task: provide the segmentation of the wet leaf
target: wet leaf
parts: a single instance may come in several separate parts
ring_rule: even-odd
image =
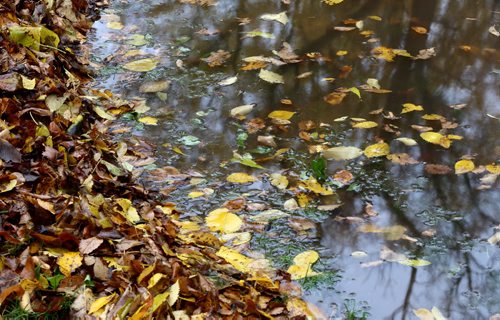
[[[489,244],[495,245],[500,242],[500,232],[497,232],[487,240]]]
[[[356,147],[348,147],[342,146],[340,147],[336,147],[330,148],[323,152],[323,156],[327,159],[331,159],[339,161],[344,160],[349,160],[354,159],[362,155],[363,154],[362,150]]]
[[[130,62],[125,64],[123,67],[125,69],[136,72],[147,72],[152,70],[156,68],[157,67],[158,61],[150,58],[145,58],[147,59],[142,59]]]
[[[401,112],[402,114],[411,112],[416,111],[422,111],[424,110],[422,106],[420,105],[416,105],[412,103],[405,103],[404,105],[403,103],[403,108]]]
[[[348,91],[354,93],[360,100],[361,98],[361,94],[358,88],[354,87],[352,87],[348,89]]]
[[[205,219],[207,225],[211,231],[219,231],[223,233],[233,233],[239,230],[242,226],[243,222],[240,217],[239,217],[225,208],[220,208],[210,212]]]
[[[223,50],[219,50],[215,52],[211,52],[210,56],[201,60],[205,61],[210,67],[214,67],[221,66],[232,56],[229,52]]]
[[[435,320],[433,315],[431,311],[427,309],[423,308],[421,308],[419,309],[413,310],[413,313],[421,320]]]
[[[329,5],[333,5],[338,4],[344,1],[345,0],[321,0],[325,3]]]
[[[394,139],[401,142],[407,146],[414,146],[418,144],[415,140],[410,138],[401,137],[396,139]]]
[[[280,75],[271,71],[265,70],[266,69],[261,69],[259,73],[259,78],[267,82],[275,84],[284,84],[284,81],[283,76]]]
[[[406,260],[396,261],[399,263],[403,265],[414,267],[418,267],[427,266],[431,264],[429,261],[421,259],[404,259]]]
[[[245,173],[231,173],[226,179],[228,182],[235,183],[245,184],[246,183],[258,181],[256,180],[258,179],[254,177]]]
[[[282,175],[278,173],[274,173],[272,174],[271,175],[271,184],[279,189],[281,189],[283,190],[287,188],[289,182],[286,176]]]
[[[282,13],[274,14],[265,14],[260,17],[260,19],[271,21],[276,21],[284,25],[286,25],[287,24],[289,20],[286,14],[286,12],[280,12]]]
[[[164,91],[168,89],[170,85],[171,82],[168,80],[162,80],[158,81],[145,82],[139,87],[139,91],[145,93],[154,93]]]
[[[264,32],[256,29],[248,32],[243,32],[244,36],[244,38],[249,37],[253,38],[254,37],[260,37],[269,39],[273,39],[276,37],[271,33]]]
[[[201,142],[198,137],[187,135],[188,136],[184,136],[177,140],[184,145],[189,146],[194,146],[200,144]]]
[[[473,161],[469,160],[461,160],[457,162],[456,162],[454,166],[456,175],[457,174],[462,174],[473,171],[475,169],[475,165]]]
[[[370,158],[375,157],[385,156],[389,154],[390,152],[390,148],[388,144],[383,142],[380,142],[366,147],[364,151],[363,150],[364,155]]]
[[[219,83],[218,81],[218,85],[223,86],[228,86],[233,84],[237,82],[238,79],[237,76],[233,76],[235,77],[230,77],[220,81]]]
[[[331,195],[333,194],[333,190],[331,188],[322,186],[315,178],[311,177],[310,176],[308,180],[300,181],[299,185],[304,188],[317,194],[324,195]]]
[[[80,254],[79,252],[64,252],[57,260],[57,265],[59,266],[61,273],[65,275],[67,277],[71,276],[72,271],[73,272],[82,265],[83,258]]]
[[[411,29],[415,32],[419,34],[425,34],[427,33],[427,29],[425,27],[417,26],[413,26]]]
[[[499,37],[500,37],[500,33],[497,29],[496,31],[496,28],[494,24],[493,26],[489,27],[488,32],[493,35]]]
[[[427,131],[429,132],[424,132],[420,134],[420,137],[424,140],[430,143],[442,146],[444,148],[449,148],[451,145],[451,141],[446,137],[439,133],[435,132]]]
[[[252,111],[255,106],[255,104],[249,104],[245,105],[242,105],[231,109],[230,114],[233,117],[244,116],[248,114]]]
[[[337,105],[341,103],[346,96],[346,93],[340,92],[333,92],[324,97],[324,101],[331,105]]]
[[[500,165],[493,164],[489,164],[487,165],[486,166],[486,170],[491,173],[494,174],[499,174],[500,176]]]
[[[147,125],[157,125],[158,123],[158,119],[153,117],[147,116],[146,117],[142,117],[138,119],[138,121]]]
[[[237,251],[224,246],[222,246],[216,254],[216,255],[224,259],[236,269],[241,272],[247,273],[251,271],[250,266],[254,261],[254,260],[245,256],[241,254]]]
[[[250,220],[257,223],[267,224],[269,222],[273,220],[279,219],[281,218],[290,216],[290,215],[282,211],[275,209],[271,209],[262,212],[256,215],[250,216],[249,219]]]
[[[294,112],[283,110],[274,110],[276,111],[272,111],[269,115],[268,113],[268,117],[272,119],[287,120],[291,119],[296,112]]]
[[[373,121],[362,121],[360,122],[355,123],[351,126],[354,128],[361,128],[366,129],[373,128],[378,126],[378,123],[377,123]]]
[[[319,255],[316,251],[312,250],[308,250],[297,255],[293,260],[294,264],[288,268],[287,272],[290,273],[293,280],[296,280],[312,276],[319,274],[312,270],[312,265],[319,259]]]
[[[433,306],[431,310],[431,312],[436,320],[447,320],[441,312],[437,307]]]
[[[114,30],[120,30],[124,28],[124,26],[121,22],[117,21],[111,21],[106,24],[107,29],[108,28]]]

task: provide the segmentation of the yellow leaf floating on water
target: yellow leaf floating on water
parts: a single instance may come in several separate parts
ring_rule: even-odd
[[[239,183],[243,184],[245,183],[254,182],[258,180],[254,177],[248,174],[244,173],[232,173],[225,179],[229,182],[234,183]]]
[[[348,54],[348,51],[344,50],[340,50],[336,52],[336,55],[339,56],[343,56]]]
[[[236,215],[225,208],[220,208],[210,212],[205,219],[207,226],[213,231],[219,231],[225,233],[233,233],[237,231],[241,228],[243,222],[241,218]]]
[[[62,274],[68,277],[72,275],[70,274],[82,265],[83,258],[80,254],[79,252],[64,252],[63,255],[58,258],[57,263],[60,269]]]
[[[235,268],[239,271],[246,273],[250,272],[250,264],[254,262],[254,260],[245,256],[241,254],[237,251],[224,246],[222,246],[216,254],[216,255],[224,259]]]
[[[138,121],[147,125],[157,125],[158,121],[158,119],[153,117],[147,116],[146,117],[142,117],[138,119]]]
[[[373,121],[361,121],[363,122],[359,122],[352,125],[353,128],[361,128],[366,129],[373,128],[378,126],[378,123],[377,123]]]
[[[403,137],[400,138],[394,139],[401,142],[407,146],[413,146],[417,145],[417,143],[414,139]]]
[[[415,111],[422,111],[424,110],[422,106],[420,105],[416,105],[412,103],[405,103],[404,105],[403,103],[403,108],[401,112],[403,115],[403,113],[407,113]]]
[[[110,21],[112,22],[108,22],[106,26],[107,26],[107,28],[115,30],[120,30],[124,28],[124,26],[121,22],[117,21]]]
[[[422,119],[432,121],[436,121],[443,120],[446,118],[442,116],[437,114],[426,114],[422,116]]]
[[[99,298],[92,303],[89,310],[89,314],[91,314],[95,313],[101,309],[103,307],[107,305],[115,298],[116,294],[117,293],[113,293],[113,294]]]
[[[430,143],[442,146],[444,148],[449,148],[451,144],[451,140],[447,137],[442,135],[442,134],[436,132],[428,131],[429,132],[424,132],[420,134],[421,138],[426,141]]]
[[[188,194],[188,197],[193,199],[196,198],[200,197],[205,195],[205,193],[201,191],[193,191]]]
[[[458,174],[463,174],[469,172],[470,172],[475,169],[475,164],[470,160],[461,160],[457,162],[456,162],[454,168],[455,166],[455,173]]]
[[[284,79],[282,75],[263,69],[261,69],[259,73],[259,78],[267,82],[275,84],[284,84]]]
[[[311,177],[309,177],[309,179],[304,181],[300,181],[300,186],[304,187],[304,188],[317,194],[326,195],[331,195],[334,193],[333,192],[330,188],[326,188],[321,185],[315,178]]]
[[[312,270],[312,265],[319,259],[319,255],[316,251],[308,250],[297,255],[293,260],[294,264],[290,266],[287,272],[290,273],[293,280],[296,280],[311,276],[317,275],[318,273]]]
[[[323,0],[323,2],[329,5],[333,5],[338,4],[344,1],[345,0]]]
[[[421,259],[404,259],[406,260],[396,261],[399,263],[403,265],[414,267],[418,267],[430,265],[432,263],[428,261]]]
[[[323,152],[323,156],[327,159],[331,159],[339,161],[342,160],[349,160],[354,159],[362,155],[363,151],[360,149],[356,147],[346,146],[339,146],[341,147],[336,147],[330,148],[326,150]]]
[[[142,59],[130,62],[124,65],[123,68],[131,71],[140,72],[145,72],[150,71],[156,68],[158,61],[155,60],[150,58],[145,58],[147,59]]]
[[[490,172],[491,173],[496,174],[500,174],[500,165],[490,164],[488,165],[486,165],[486,170]]]
[[[423,308],[418,308],[420,309],[414,309],[413,312],[420,320],[435,320],[433,315],[431,311],[427,309]]]
[[[268,117],[272,119],[287,120],[291,119],[295,113],[295,112],[288,111],[284,110],[276,110],[267,115],[269,116]]]
[[[389,154],[390,152],[390,148],[388,144],[383,142],[380,142],[369,146],[365,148],[364,152],[365,156],[370,157],[368,158],[376,157],[385,156]]]

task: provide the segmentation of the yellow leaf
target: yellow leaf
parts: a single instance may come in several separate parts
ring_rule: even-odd
[[[412,103],[407,103],[403,104],[403,109],[401,113],[406,113],[414,111],[422,111],[424,110],[422,106],[420,105],[416,105]]]
[[[57,259],[57,263],[60,269],[62,274],[68,277],[72,275],[70,274],[82,265],[83,258],[80,254],[79,252],[65,252],[64,254]]]
[[[250,272],[250,264],[254,262],[254,260],[245,256],[241,254],[237,251],[226,247],[222,245],[216,255],[224,259],[240,272],[246,273]]]
[[[427,309],[423,308],[421,308],[419,309],[413,310],[413,313],[421,320],[434,320],[434,317],[431,311]]]
[[[271,174],[271,184],[279,189],[286,189],[288,185],[289,182],[286,176],[282,175],[278,173],[275,173]]]
[[[424,27],[418,26],[414,26],[413,28],[412,26],[412,30],[419,34],[425,34],[427,33],[427,29]]]
[[[225,233],[233,233],[237,231],[241,228],[243,222],[240,217],[232,213],[226,208],[220,208],[210,212],[205,219],[207,226],[213,231],[219,231]]]
[[[200,191],[193,191],[188,194],[188,197],[194,199],[192,198],[197,198],[203,196],[204,196],[204,192]]]
[[[443,120],[446,118],[442,116],[437,114],[424,114],[426,115],[422,116],[422,119],[427,120],[431,120],[429,121],[436,120]]]
[[[389,62],[392,62],[396,56],[393,49],[381,46],[375,48],[371,51],[373,55],[377,58],[385,60]]]
[[[268,115],[268,117],[272,119],[287,120],[291,119],[295,113],[295,112],[288,111],[282,110],[275,110]]]
[[[437,307],[433,306],[432,310],[431,308],[431,313],[432,313],[435,319],[436,320],[446,320],[446,319],[441,312]]]
[[[282,84],[284,83],[284,79],[282,75],[263,69],[261,69],[259,73],[259,78],[267,82],[275,84]]]
[[[179,298],[180,290],[180,285],[178,280],[168,289],[169,293],[168,302],[170,306],[173,306],[178,299]]]
[[[361,121],[363,122],[359,122],[352,125],[353,128],[361,128],[366,129],[373,128],[378,126],[378,123],[377,123],[373,121]]]
[[[475,164],[470,160],[461,160],[457,162],[456,162],[454,168],[455,166],[455,173],[457,174],[461,174],[465,173],[470,172],[475,169]]]
[[[462,140],[463,138],[462,136],[456,135],[447,135],[446,138],[450,140]]]
[[[229,182],[234,183],[238,183],[242,184],[252,182],[254,182],[258,180],[254,177],[245,173],[232,173],[225,179]]]
[[[148,281],[148,287],[146,288],[150,289],[154,287],[160,280],[166,277],[166,275],[159,273],[155,273]]]
[[[117,21],[111,21],[106,24],[107,28],[115,30],[120,30],[124,28],[124,26],[121,22]]]
[[[14,189],[17,185],[17,180],[15,175],[6,175],[7,179],[0,179],[0,193],[2,193],[10,191]]]
[[[21,74],[22,84],[24,89],[31,90],[32,90],[35,88],[36,84],[36,78],[30,79],[25,76]]]
[[[323,156],[327,159],[331,159],[339,161],[344,160],[349,160],[354,159],[362,155],[363,154],[362,150],[356,147],[344,146],[339,146],[341,147],[336,147],[330,148],[326,150],[323,152]]]
[[[155,60],[150,58],[145,58],[147,59],[142,59],[130,62],[124,65],[123,68],[131,71],[140,72],[145,72],[150,71],[156,68],[158,61]]]
[[[333,5],[338,4],[344,1],[345,0],[323,0],[323,2],[329,5]]]
[[[299,184],[306,189],[311,191],[317,194],[326,195],[331,195],[334,193],[333,192],[330,188],[326,188],[321,185],[315,178],[309,176],[308,180],[302,181],[301,180]]]
[[[429,132],[424,132],[420,134],[421,138],[426,141],[433,144],[439,145],[445,148],[449,148],[451,144],[451,140],[439,133],[428,131]]]
[[[169,290],[169,289],[164,292],[155,296],[153,300],[153,305],[151,311],[151,313],[154,313],[168,298],[170,293]]]
[[[383,142],[381,142],[369,146],[365,148],[364,152],[365,156],[370,157],[368,158],[376,157],[385,156],[389,154],[390,152],[390,148],[388,144]]]
[[[382,21],[382,18],[380,16],[376,16],[373,15],[369,16],[368,17],[368,18],[376,21]]]
[[[138,223],[141,219],[135,207],[133,207],[131,201],[127,199],[123,198],[120,198],[116,200],[116,202],[121,208],[121,210],[117,210],[121,215],[125,217],[128,221],[134,224]]]
[[[414,139],[402,137],[400,138],[394,139],[401,142],[407,146],[412,146],[417,145],[417,143]]]
[[[138,119],[138,121],[147,125],[157,125],[158,121],[158,119],[153,117],[147,116],[146,117],[142,117]]]
[[[117,293],[113,293],[113,294],[99,298],[92,303],[89,310],[89,314],[91,314],[95,313],[108,304],[115,298],[116,294]]]
[[[486,165],[486,170],[490,172],[491,173],[496,174],[500,174],[500,165],[490,164],[488,165]]]
[[[140,284],[144,278],[145,278],[154,271],[154,270],[156,266],[153,262],[153,264],[144,269],[138,277],[137,279],[137,283]]]
[[[294,264],[288,268],[287,272],[290,273],[293,280],[301,279],[310,276],[319,274],[311,269],[312,265],[319,259],[319,255],[316,251],[310,250],[301,253],[297,255],[294,259]]]
[[[336,52],[336,55],[339,56],[343,56],[348,54],[348,51],[342,50],[340,50]]]

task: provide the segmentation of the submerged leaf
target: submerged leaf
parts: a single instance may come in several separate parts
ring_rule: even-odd
[[[259,73],[259,78],[267,82],[275,84],[282,84],[284,83],[284,79],[283,76],[280,75],[271,71],[265,70],[266,69],[261,69]]]
[[[150,58],[145,58],[147,59],[142,59],[130,62],[125,64],[123,67],[125,69],[136,72],[145,72],[150,71],[156,68],[158,61]]]
[[[286,12],[280,12],[282,13],[274,14],[265,14],[260,17],[260,19],[265,20],[276,21],[284,25],[286,25],[287,24],[289,20],[286,14]]]

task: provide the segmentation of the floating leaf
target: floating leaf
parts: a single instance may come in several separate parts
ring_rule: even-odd
[[[232,213],[226,208],[220,208],[210,212],[205,219],[207,226],[213,231],[219,231],[225,233],[233,233],[237,231],[242,227],[243,221],[236,215]]]
[[[352,127],[355,128],[362,128],[366,129],[373,128],[378,126],[378,123],[377,123],[373,121],[361,121],[363,122],[358,122],[353,124]]]
[[[233,76],[220,81],[219,83],[218,81],[218,85],[223,86],[228,86],[233,84],[237,82],[238,79],[237,76]]]
[[[138,119],[138,121],[147,125],[157,125],[158,123],[158,119],[153,117],[147,116],[146,117],[142,117]]]
[[[283,76],[280,75],[271,71],[265,70],[266,69],[261,69],[259,73],[259,78],[267,82],[275,84],[282,84],[284,83],[284,79]]]
[[[473,162],[473,161],[465,159],[466,160],[461,160],[455,163],[455,167],[454,165],[456,175],[457,174],[462,174],[473,171],[475,169],[475,165]]]
[[[188,136],[184,136],[178,139],[178,141],[184,145],[189,146],[194,146],[200,144],[201,142],[198,137],[193,136],[191,135],[186,135]]]
[[[239,183],[243,184],[245,183],[254,182],[258,180],[254,177],[245,173],[232,173],[225,179],[229,182],[234,183]]]
[[[241,254],[237,251],[224,246],[222,246],[216,254],[216,255],[224,259],[236,269],[241,272],[248,273],[251,271],[250,266],[254,261],[254,260],[245,256]]]
[[[130,36],[129,37],[127,40],[127,44],[133,45],[136,46],[142,46],[146,44],[147,44],[147,40],[146,40],[144,35],[140,34],[134,34]]]
[[[427,309],[423,308],[420,308],[412,311],[420,320],[435,320],[433,315],[431,311]]]
[[[362,155],[363,151],[360,149],[356,147],[349,147],[342,146],[340,147],[336,147],[330,148],[326,150],[323,152],[323,156],[327,159],[331,159],[339,161],[344,160],[349,160],[354,159]]]
[[[106,26],[107,28],[115,30],[120,30],[124,28],[124,26],[121,22],[117,21],[111,21],[106,24]]]
[[[489,165],[486,165],[486,170],[490,172],[491,173],[496,174],[500,174],[500,165],[491,164],[487,164]]]
[[[383,142],[379,142],[379,143],[374,144],[367,147],[365,149],[363,152],[366,156],[370,158],[375,157],[385,156],[389,154],[390,152],[390,148],[388,144]]]
[[[403,265],[414,267],[419,267],[426,266],[432,264],[429,261],[421,259],[404,259],[406,260],[396,261],[399,263]]]
[[[158,81],[145,82],[139,87],[139,91],[145,93],[154,93],[167,90],[169,87],[171,82],[168,80],[162,80]]]
[[[260,37],[269,39],[273,39],[276,37],[271,33],[269,33],[261,31],[256,29],[248,32],[244,32],[243,34],[245,35],[244,38],[249,37]]]
[[[405,103],[404,105],[403,103],[403,108],[401,112],[403,115],[403,113],[407,113],[415,111],[422,111],[424,110],[422,106],[420,105],[416,105],[412,103]]]
[[[431,313],[432,313],[435,319],[436,320],[447,320],[443,315],[439,309],[437,307],[433,306],[432,310],[431,308]]]
[[[270,221],[278,219],[289,216],[290,215],[280,210],[274,209],[270,209],[253,216],[250,216],[249,219],[250,220],[254,222],[266,224]]]
[[[145,58],[147,59],[142,59],[134,61],[127,63],[123,66],[123,68],[131,71],[140,72],[145,72],[150,71],[156,68],[158,61],[155,60],[150,58]]]
[[[338,4],[344,1],[345,0],[321,0],[325,3],[329,5],[333,5]]]
[[[333,92],[324,97],[324,101],[331,105],[337,105],[341,103],[346,96],[346,93],[340,92]]]
[[[276,111],[272,111],[269,115],[268,113],[268,117],[272,119],[287,120],[291,119],[296,112],[294,112],[283,110],[274,110]]]
[[[299,185],[304,188],[317,194],[326,195],[332,195],[333,193],[332,189],[328,187],[324,187],[313,177],[309,177],[309,179],[304,181],[300,181]]]
[[[286,25],[287,24],[289,20],[286,14],[286,12],[280,12],[282,13],[274,14],[265,14],[260,17],[260,19],[265,20],[272,21],[276,21],[284,25]]]
[[[348,91],[354,93],[360,100],[361,98],[361,94],[358,88],[354,87],[352,87],[348,89]]]
[[[293,260],[294,264],[288,268],[287,272],[290,273],[293,280],[296,280],[311,276],[317,275],[319,273],[312,271],[312,265],[319,259],[319,255],[316,251],[312,250],[308,250],[297,255]]]
[[[424,132],[420,134],[421,138],[426,141],[430,143],[442,146],[444,148],[449,148],[451,144],[451,141],[446,137],[441,134],[436,132],[428,131],[429,132]]]
[[[67,277],[71,276],[72,271],[73,272],[82,265],[83,258],[80,254],[79,252],[65,252],[57,259],[57,263],[60,269],[61,273],[65,275]]]
[[[401,142],[407,146],[413,146],[417,145],[417,143],[414,139],[402,137],[400,138],[394,139]]]
[[[425,34],[427,33],[427,29],[425,27],[417,26],[413,26],[411,29],[417,33],[420,34]]]
[[[231,109],[230,114],[233,117],[245,116],[246,115],[252,111],[255,106],[255,104],[249,104],[245,105],[242,105]]]

